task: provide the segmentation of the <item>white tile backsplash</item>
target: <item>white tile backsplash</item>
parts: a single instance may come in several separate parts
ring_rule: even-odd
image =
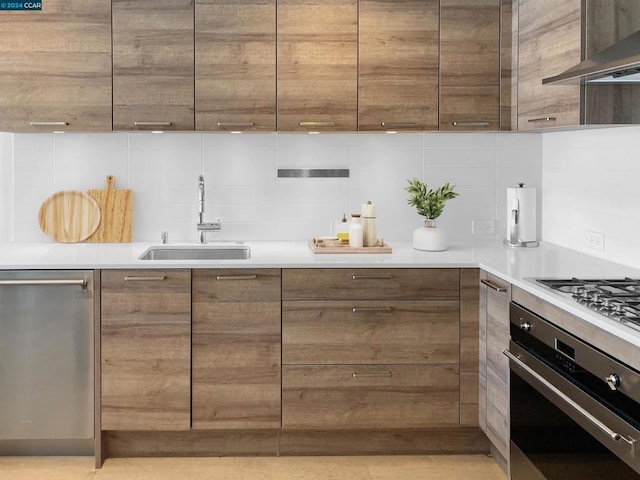
[[[543,239],[576,250],[640,268],[640,175],[640,127],[617,128],[547,133],[543,135],[542,174],[543,193],[542,212]],[[605,235],[604,252],[595,251],[587,245],[587,231],[596,231]]]
[[[131,188],[134,192],[134,241],[158,241],[161,231],[168,231],[170,241],[197,241],[196,225],[198,208],[197,177],[204,173],[206,185],[205,221],[222,220],[223,231],[209,234],[210,239],[271,240],[303,240],[315,235],[329,234],[331,222],[360,209],[368,199],[378,206],[378,233],[386,239],[410,240],[414,229],[423,223],[414,208],[407,205],[406,181],[416,176],[435,188],[446,182],[456,185],[461,196],[450,202],[438,222],[452,240],[471,238],[471,220],[476,219],[494,219],[501,225],[507,189],[516,179],[539,188],[541,184],[542,136],[538,134],[463,133],[361,134],[268,134],[148,133],[62,134],[0,134],[0,158],[3,162],[0,197],[3,213],[0,222],[2,240],[29,241],[48,241],[37,226],[37,210],[44,199],[56,190],[68,188],[82,189],[103,188],[106,174],[115,174],[117,188]],[[346,168],[350,170],[350,178],[277,178],[277,168]],[[494,238],[502,238],[503,223]],[[15,180],[4,173],[10,169]]]

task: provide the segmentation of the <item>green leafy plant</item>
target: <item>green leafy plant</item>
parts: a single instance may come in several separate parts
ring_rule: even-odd
[[[408,181],[409,185],[405,189],[410,195],[408,199],[408,204],[416,207],[418,214],[428,219],[434,220],[442,214],[446,201],[457,197],[459,194],[454,191],[455,186],[451,186],[447,183],[437,189],[429,189],[427,185],[414,177],[412,181]]]

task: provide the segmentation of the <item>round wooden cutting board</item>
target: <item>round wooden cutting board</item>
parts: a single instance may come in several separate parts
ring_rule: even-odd
[[[101,215],[99,206],[93,198],[81,191],[69,190],[54,193],[43,202],[39,210],[38,219],[41,230],[50,238],[57,242],[68,243],[79,242],[85,240],[96,231],[100,222]]]

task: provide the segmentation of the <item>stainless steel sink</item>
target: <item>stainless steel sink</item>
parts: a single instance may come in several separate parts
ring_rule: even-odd
[[[251,251],[250,247],[241,243],[231,243],[233,244],[211,245],[179,246],[170,246],[166,245],[149,247],[139,258],[141,260],[236,260],[249,259]]]

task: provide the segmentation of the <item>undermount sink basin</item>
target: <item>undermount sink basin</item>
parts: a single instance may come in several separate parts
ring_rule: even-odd
[[[163,245],[150,247],[138,258],[141,260],[236,260],[249,259],[251,251],[250,247],[241,243],[232,243],[234,244],[214,245],[174,246]]]

